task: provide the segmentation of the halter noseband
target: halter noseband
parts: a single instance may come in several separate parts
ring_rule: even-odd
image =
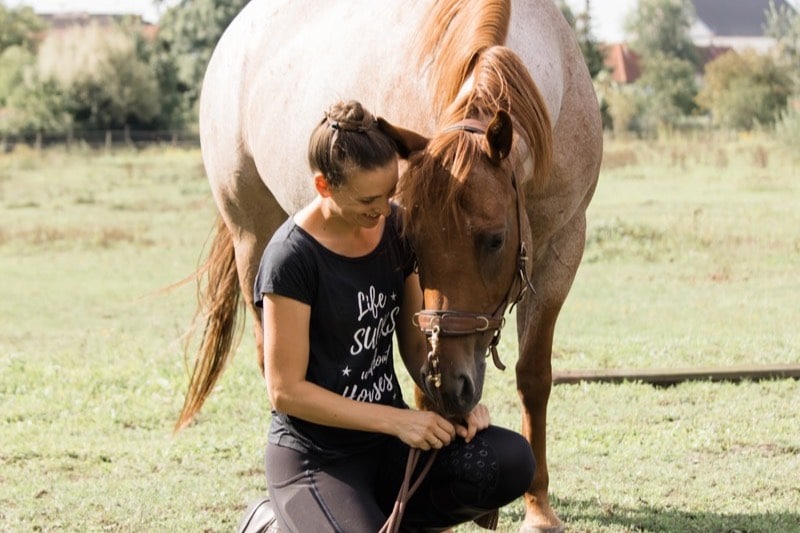
[[[518,236],[520,243],[518,254],[518,275],[512,281],[505,296],[494,313],[490,314],[450,310],[423,310],[415,314],[413,321],[430,339],[431,349],[427,356],[429,367],[426,378],[438,390],[441,386],[441,372],[439,368],[439,336],[463,336],[483,333],[489,331],[493,334],[489,347],[495,366],[501,370],[506,368],[500,359],[497,350],[501,331],[505,324],[505,311],[520,302],[529,288],[535,295],[535,291],[527,273],[527,253],[525,243],[522,237],[522,205],[516,175],[513,171],[511,179],[516,201]],[[442,133],[454,131],[462,131],[484,135],[487,131],[482,123],[474,119],[466,119],[444,129]],[[519,279],[520,286],[516,296],[511,298],[515,283]]]

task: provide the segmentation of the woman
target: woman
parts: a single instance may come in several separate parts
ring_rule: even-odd
[[[446,528],[487,514],[520,496],[529,486],[536,468],[528,443],[517,433],[491,426],[487,409],[479,404],[464,421],[450,421],[433,412],[411,410],[405,405],[393,365],[393,336],[396,331],[400,354],[427,351],[425,336],[412,325],[411,317],[421,306],[421,291],[411,252],[398,231],[398,207],[391,202],[399,178],[395,143],[377,127],[376,119],[356,101],[335,103],[311,135],[308,154],[317,196],[277,230],[263,255],[255,286],[255,302],[263,312],[266,385],[273,410],[266,454],[267,485],[281,531],[377,532],[387,519],[402,481],[409,447],[440,451],[430,472],[407,506],[402,523],[405,529]]]

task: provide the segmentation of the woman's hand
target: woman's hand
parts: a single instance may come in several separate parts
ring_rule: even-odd
[[[396,436],[410,447],[426,450],[443,448],[452,442],[456,435],[456,429],[454,425],[436,413],[429,411],[421,411],[409,409],[402,409],[400,419],[397,428]]]
[[[470,442],[478,432],[489,427],[491,421],[488,409],[482,404],[478,404],[466,417],[463,424],[456,424],[455,428],[457,435],[465,439],[466,442]]]

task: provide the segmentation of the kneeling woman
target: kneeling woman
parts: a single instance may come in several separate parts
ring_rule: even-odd
[[[536,466],[529,445],[518,433],[490,425],[489,412],[480,404],[462,421],[450,421],[432,412],[409,409],[403,399],[393,364],[393,336],[396,331],[400,354],[427,352],[425,336],[412,325],[411,316],[421,308],[422,295],[411,251],[399,233],[398,207],[391,202],[399,178],[395,143],[377,127],[376,119],[357,102],[343,102],[333,105],[310,136],[309,157],[317,197],[279,228],[264,252],[255,286],[255,300],[263,312],[266,383],[273,410],[266,454],[268,488],[282,532],[326,531],[376,533],[387,519],[403,479],[409,447],[440,450],[433,466],[408,504],[402,522],[403,529],[442,529],[483,516],[521,496],[531,483]]]

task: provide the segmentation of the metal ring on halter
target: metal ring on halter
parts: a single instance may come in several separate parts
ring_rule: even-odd
[[[484,323],[484,325],[475,328],[475,332],[483,332],[488,330],[490,325],[489,320],[486,316],[479,315],[474,318],[477,320],[482,320]]]
[[[430,339],[431,349],[427,356],[429,367],[428,374],[426,378],[428,381],[433,383],[434,387],[438,390],[441,386],[442,381],[441,376],[441,371],[439,370],[438,347],[440,328],[438,323],[432,326]]]

